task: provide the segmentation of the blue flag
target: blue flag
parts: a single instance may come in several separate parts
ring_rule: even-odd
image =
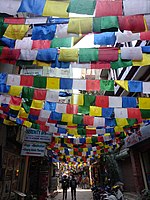
[[[39,49],[37,55],[36,59],[39,60],[47,62],[54,61],[56,58],[58,50],[54,48],[49,48],[51,49]]]
[[[142,48],[142,52],[145,53],[150,53],[150,46],[143,46]]]
[[[115,32],[103,32],[105,33],[95,34],[94,35],[94,44],[97,45],[114,45],[116,40]]]
[[[136,108],[137,104],[136,99],[135,97],[124,97],[126,96],[122,97],[122,104],[123,108]]]
[[[43,11],[46,1],[47,0],[37,0],[39,1],[35,0],[22,0],[21,4],[18,10],[18,12],[22,12],[31,13],[37,15],[42,15]]]
[[[143,90],[142,86],[142,82],[140,81],[128,81],[129,91],[130,92],[142,92]]]
[[[62,113],[52,112],[51,111],[50,119],[53,120],[61,121],[62,117]]]
[[[65,78],[60,78],[60,89],[72,89],[73,81],[73,79]]]
[[[108,117],[112,117],[114,113],[114,108],[102,108],[102,116],[106,118]]]
[[[56,103],[54,102],[50,102],[46,101],[44,105],[44,110],[53,111],[55,111],[56,107]]]
[[[0,73],[0,86],[2,84],[6,84],[7,78],[7,73]]]
[[[56,30],[56,25],[44,25],[42,26],[35,26],[33,27],[32,36],[32,40],[52,40],[54,38]]]
[[[10,39],[3,36],[1,39],[0,37],[0,39],[4,44],[5,45],[10,48],[14,48],[15,46],[15,41],[17,40]]]

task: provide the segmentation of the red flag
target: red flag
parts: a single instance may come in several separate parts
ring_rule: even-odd
[[[34,77],[29,75],[21,75],[20,85],[23,86],[33,86],[33,83]]]
[[[96,96],[96,98],[95,105],[99,107],[105,108],[109,107],[109,97],[107,96]]]
[[[104,140],[103,136],[98,136],[98,142],[104,142]],[[100,149],[101,148],[97,149],[100,150]]]
[[[142,119],[141,113],[139,108],[129,108],[127,109],[128,113],[128,117],[129,119],[132,118],[138,119]]]
[[[97,17],[108,16],[121,16],[122,14],[122,0],[107,1],[107,0],[106,1],[102,0],[97,0],[96,7],[96,12],[95,16]]]
[[[140,35],[140,39],[143,40],[150,40],[150,31],[146,31],[148,32],[141,32]]]
[[[118,17],[119,23],[119,27],[121,31],[126,30],[128,30],[134,32],[140,32],[145,31],[145,28],[144,19],[143,15],[137,15],[133,16],[120,16]]]
[[[83,124],[88,125],[89,125],[93,126],[94,121],[94,117],[92,116],[84,115],[83,120]]]
[[[91,69],[110,69],[110,63],[108,62],[104,62],[98,61],[100,62],[92,62],[91,65]]]
[[[77,114],[78,112],[78,105],[67,104],[67,106],[66,113],[71,114]]]
[[[94,130],[86,129],[86,136],[88,137],[96,134],[96,129]]]
[[[118,60],[118,48],[112,48],[114,47],[110,48],[112,47],[108,47],[104,48],[99,48],[99,60],[101,61],[105,61],[109,62]]]
[[[40,130],[47,132],[49,131],[49,127],[44,125],[40,125]]]
[[[10,59],[10,61],[12,61],[16,60],[14,61],[18,60],[18,59],[20,55],[20,49],[12,49],[5,47],[2,49],[2,52],[0,56],[0,60],[9,60],[7,61],[8,63]]]
[[[100,91],[100,81],[98,80],[86,80],[86,90],[89,91]]]
[[[36,109],[30,108],[30,114],[32,115],[39,116],[40,112],[41,111]]]
[[[48,40],[33,40],[32,49],[45,49],[50,48],[50,44],[52,43]]]
[[[11,98],[9,104],[13,105],[18,106],[21,104],[22,100],[22,98],[11,96]]]
[[[11,24],[25,24],[25,18],[4,18],[4,23]]]
[[[34,93],[33,99],[38,100],[45,100],[47,91],[48,90],[36,89],[35,88]]]

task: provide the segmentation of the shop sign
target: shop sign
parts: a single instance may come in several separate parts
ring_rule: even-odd
[[[42,130],[31,129],[27,129],[26,132],[25,136],[24,141],[30,141],[39,142],[43,142],[50,143],[51,142],[52,134],[50,132],[40,131]]]
[[[21,155],[29,156],[33,156],[44,157],[45,153],[46,145],[45,143],[36,143],[24,142],[22,146]]]

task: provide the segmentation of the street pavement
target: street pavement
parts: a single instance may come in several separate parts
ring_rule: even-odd
[[[93,198],[92,197],[92,193],[90,189],[83,189],[77,188],[77,196],[76,200],[92,200]],[[63,199],[63,195],[62,190],[59,190],[58,193],[55,198],[52,199],[54,200],[62,200]],[[67,200],[72,200],[71,197],[71,191],[69,188],[67,195]]]

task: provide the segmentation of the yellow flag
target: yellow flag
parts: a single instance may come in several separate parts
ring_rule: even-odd
[[[115,126],[114,130],[116,131],[114,132],[123,132],[123,130],[124,132],[123,127],[119,126]]]
[[[37,110],[42,109],[43,105],[43,101],[37,100],[33,100],[31,106],[31,108],[37,109],[39,109]]]
[[[70,126],[74,127],[77,127],[77,124],[74,124],[71,122],[72,123],[68,122],[67,125],[68,126],[72,127]]]
[[[47,84],[46,88],[49,89],[60,89],[60,78],[47,78]]]
[[[9,120],[4,119],[3,124],[11,126],[15,126],[16,124],[13,122]]]
[[[34,60],[33,63],[33,65],[36,65],[40,67],[50,67],[51,65],[51,63],[41,62],[43,61]]]
[[[115,83],[119,85],[121,87],[127,91],[129,91],[128,86],[128,81],[120,80],[115,80]]]
[[[69,134],[78,135],[77,129],[75,129],[69,128],[68,131]]]
[[[20,118],[24,118],[24,119],[28,118],[28,116],[29,114],[25,112],[24,108],[21,107],[19,111],[18,117]]]
[[[84,103],[84,95],[82,94],[73,94],[71,98],[71,104],[83,105]]]
[[[116,121],[117,125],[123,127],[128,125],[128,122],[126,118],[116,118]]]
[[[32,123],[28,121],[24,121],[23,125],[29,128],[32,126]]]
[[[101,154],[101,151],[99,150],[97,150],[97,154]]]
[[[77,161],[77,162],[81,162],[79,161],[81,160],[78,156]]]
[[[90,106],[90,116],[102,116],[102,108],[95,106]]]
[[[19,39],[19,40],[23,39],[25,35],[29,29],[29,25],[18,25],[20,24],[14,25],[10,24],[7,28],[4,35],[5,37],[16,40]]]
[[[66,49],[60,49],[60,52],[58,60],[60,61],[67,62],[77,62],[78,60],[78,56],[79,52],[78,54],[79,50],[78,49],[68,48]]]
[[[150,109],[150,98],[139,98],[139,108],[142,109]]]
[[[149,54],[147,54],[143,53],[143,60],[139,61],[133,61],[133,66],[146,66],[150,65],[150,58]]]
[[[92,142],[91,138],[89,137],[86,138],[86,143],[89,144]]]
[[[55,1],[47,0],[45,4],[44,11],[43,9],[43,14],[41,15],[46,16],[54,16],[58,17],[67,18],[69,15],[67,11],[67,9],[69,5],[69,1],[57,1],[59,0]]]
[[[21,107],[21,105],[19,106],[13,105],[9,105],[9,108],[13,110],[19,111]]]
[[[68,26],[68,33],[83,34],[91,33],[92,32],[93,24],[93,18],[91,18],[85,17],[87,18],[70,18]]]
[[[62,116],[62,120],[60,120],[64,122],[68,122],[72,123],[73,119],[73,114],[69,114],[63,113]]]
[[[22,92],[22,88],[24,87],[21,86],[11,86],[9,91],[8,94],[14,96],[20,96]]]
[[[88,152],[88,148],[83,148],[83,152]]]

